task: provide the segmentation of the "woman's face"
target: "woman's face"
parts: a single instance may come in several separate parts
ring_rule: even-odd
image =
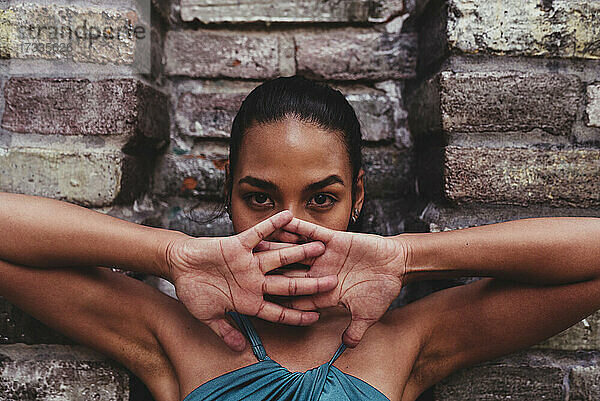
[[[294,118],[287,118],[283,121],[266,124],[254,125],[247,130],[242,140],[236,171],[232,171],[231,216],[235,232],[241,232],[274,214],[285,209],[290,210],[295,217],[336,230],[346,230],[353,210],[361,208],[364,195],[362,170],[360,174],[354,204],[352,197],[352,171],[348,155],[342,141],[336,133],[322,129],[313,124],[302,122]],[[294,242],[300,239],[296,236],[286,232],[278,231],[268,239],[277,241]]]

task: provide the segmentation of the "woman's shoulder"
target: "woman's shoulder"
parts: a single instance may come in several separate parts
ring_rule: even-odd
[[[155,303],[156,307],[153,330],[172,366],[178,381],[182,397],[204,383],[221,375],[252,363],[256,361],[252,354],[251,346],[241,353],[230,350],[220,338],[207,326],[195,318],[180,301],[165,295],[159,303]]]

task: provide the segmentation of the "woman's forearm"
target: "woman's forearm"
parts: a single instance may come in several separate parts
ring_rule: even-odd
[[[422,234],[403,234],[393,238],[405,244],[408,251],[406,271],[406,281],[464,276],[492,277],[538,284],[553,284],[568,283],[588,280],[600,277],[600,218],[574,218],[560,217],[558,218],[533,218],[445,232]]]
[[[38,267],[69,266],[87,266],[96,265],[120,268],[157,275],[169,279],[169,273],[165,261],[166,247],[170,240],[186,235],[178,232],[142,226],[122,220],[75,205],[46,198],[14,194],[0,193],[0,259],[19,264]]]

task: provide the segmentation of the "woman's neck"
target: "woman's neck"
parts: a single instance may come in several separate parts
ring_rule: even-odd
[[[340,307],[320,311],[321,315],[318,321],[310,326],[291,326],[268,322],[254,317],[250,317],[251,322],[255,328],[263,344],[268,355],[283,366],[293,371],[305,371],[330,360],[341,343],[342,334],[350,321],[350,315],[347,309]]]
[[[319,321],[309,326],[293,326],[270,322],[254,317],[249,317],[261,338],[272,343],[278,339],[282,339],[285,343],[291,343],[321,340],[330,337],[339,340],[343,331],[350,322],[350,315],[348,310],[343,307],[337,307],[321,310]]]

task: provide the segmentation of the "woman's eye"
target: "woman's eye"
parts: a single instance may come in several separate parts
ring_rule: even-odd
[[[251,206],[265,207],[270,206],[274,203],[273,202],[266,193],[255,193],[249,195],[245,198],[248,204]]]
[[[266,194],[257,194],[253,195],[253,196],[256,203],[262,204],[266,202],[267,202],[268,198]]]
[[[333,205],[336,201],[336,199],[329,195],[325,194],[318,194],[314,196],[310,200],[309,204],[316,207],[322,207],[320,208],[333,206]]]

